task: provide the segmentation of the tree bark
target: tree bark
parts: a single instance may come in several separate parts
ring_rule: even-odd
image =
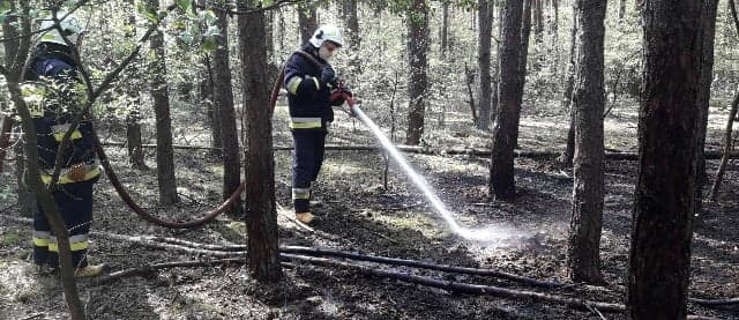
[[[565,150],[560,156],[559,161],[562,165],[568,167],[572,165],[575,147],[575,119],[574,108],[572,108],[572,95],[574,86],[575,68],[575,55],[577,28],[577,23],[573,23],[570,33],[571,37],[569,55],[569,61],[567,71],[567,78],[562,98],[562,105],[564,110],[569,110],[569,126]],[[576,7],[573,3],[573,17],[575,17]]]
[[[440,49],[442,57],[446,57],[449,47],[448,34],[449,36],[449,9],[450,3],[445,0],[442,4],[442,15],[441,38]],[[486,1],[482,0],[480,1]]]
[[[524,88],[526,82],[528,55],[529,41],[531,29],[532,2],[538,0],[523,0],[523,7],[521,27],[521,46],[520,59],[518,64],[520,80],[518,84],[516,95],[518,108],[518,111],[515,115],[515,122],[513,140],[514,148],[518,148],[518,141],[520,117],[520,109],[522,104]]]
[[[0,124],[0,173],[2,173],[4,169],[4,163],[6,156],[7,152],[11,146],[10,145],[10,136],[11,130],[13,126],[14,120],[9,116],[4,116]]]
[[[311,39],[313,32],[318,28],[316,7],[308,3],[301,3],[298,7],[298,16],[299,28],[301,39],[301,44],[307,43],[310,37]]]
[[[520,75],[522,18],[523,8],[521,1],[517,0],[505,0],[501,22],[501,43],[499,67],[500,72],[499,91],[499,99],[497,115],[493,136],[493,150],[491,158],[492,162],[490,178],[490,193],[494,195],[496,199],[510,200],[515,197],[514,168],[513,163],[516,131],[521,103],[519,91],[522,76]]]
[[[730,108],[728,122],[725,129],[723,155],[716,173],[715,179],[710,191],[710,199],[714,201],[717,197],[718,191],[722,182],[726,166],[731,155],[731,151],[733,150],[733,140],[732,138],[733,124],[737,114],[737,109],[739,106],[739,86],[737,88],[733,102]]]
[[[618,15],[618,19],[621,20],[625,17],[626,9],[626,0],[619,0],[619,6]]]
[[[211,139],[211,146],[213,149],[211,155],[215,157],[222,157],[223,141],[222,133],[223,133],[221,122],[220,112],[217,107],[214,97],[215,82],[214,81],[214,74],[212,64],[212,57],[209,55],[205,55],[202,60],[204,69],[202,75],[199,86],[200,90],[200,99],[205,107],[210,127]]]
[[[574,171],[573,202],[570,226],[567,264],[572,281],[599,284],[604,283],[600,270],[599,248],[602,226],[602,217],[604,202],[604,141],[603,114],[605,101],[604,78],[604,45],[605,27],[604,23],[607,4],[607,0],[577,0],[575,4],[576,22],[578,26],[576,81],[573,97],[575,115],[575,148]]]
[[[358,9],[358,4],[357,0],[344,0],[343,5],[345,25],[345,33],[344,35],[347,42],[349,51],[352,57],[349,63],[350,68],[348,71],[355,76],[361,73],[361,61],[358,55],[361,43],[361,39],[359,26]]]
[[[129,162],[133,168],[140,170],[147,169],[144,159],[144,155],[142,147],[142,143],[140,107],[140,85],[131,83],[127,94],[131,97],[131,102],[128,106],[130,110],[126,117],[126,125],[127,147]],[[131,14],[128,18],[126,25],[127,30],[125,34],[127,41],[136,41],[136,14]],[[133,74],[139,75],[138,67],[133,64],[129,65],[129,71]],[[131,9],[135,8],[135,0],[128,0],[127,2]]]
[[[702,1],[684,0],[654,0],[644,2],[642,12],[644,35],[644,65],[639,126],[639,171],[635,194],[627,292],[628,313],[632,319],[685,319],[687,315],[686,305],[690,271],[690,248],[694,207],[696,149],[698,131],[696,119],[700,111],[695,106],[700,88],[702,47],[703,43]]]
[[[223,178],[223,199],[227,200],[240,184],[240,170],[239,141],[236,122],[229,55],[228,16],[226,12],[215,10],[218,26],[223,32],[218,38],[218,46],[213,55],[213,85],[212,89],[215,107],[219,114],[222,140],[224,173]],[[238,198],[229,211],[232,216],[240,216],[242,212],[241,202]]]
[[[274,175],[274,160],[272,146],[272,109],[268,107],[269,94],[264,84],[267,78],[267,62],[264,32],[264,13],[260,11],[238,16],[240,57],[242,64],[241,76],[244,87],[244,103],[246,131],[245,176],[246,211],[248,240],[247,245],[249,254],[248,259],[249,270],[257,280],[268,283],[279,281],[282,277],[278,247],[278,232],[276,214]],[[248,0],[249,8],[257,7],[259,0]]]
[[[702,207],[703,191],[703,186],[707,183],[706,166],[704,153],[710,103],[711,87],[713,76],[714,50],[716,19],[719,0],[703,0],[703,33],[702,38],[703,44],[701,56],[701,65],[700,84],[698,94],[697,104],[700,115],[696,118],[698,122],[698,130],[696,164],[696,179],[695,198],[696,214],[699,215]]]
[[[5,64],[8,74],[6,77],[15,77],[20,80],[23,71],[23,65],[29,53],[31,37],[21,37],[21,35],[31,31],[30,19],[20,19],[14,16],[8,16],[3,23],[3,35],[11,40],[3,42],[5,57]],[[18,144],[15,149],[16,160],[15,160],[17,188],[16,191],[18,204],[22,215],[31,217],[38,206],[35,198],[24,181],[25,163],[27,161],[26,156],[23,150],[23,144]],[[21,17],[29,17],[28,6],[22,6],[20,9],[16,1],[9,1],[10,9],[14,12],[21,10]]]
[[[154,102],[154,108],[156,121],[157,155],[156,153],[158,186],[159,192],[159,202],[163,205],[171,205],[178,202],[175,173],[174,168],[174,153],[173,148],[168,86],[166,79],[167,69],[166,71],[164,37],[161,31],[157,30],[150,36],[150,47],[153,52],[152,71],[153,78],[151,84],[151,92]],[[147,4],[152,12],[158,12],[159,8],[159,0],[147,0]]]
[[[480,73],[479,90],[479,115],[477,118],[477,128],[481,130],[489,130],[491,109],[492,105],[491,98],[492,100],[491,57],[491,47],[493,16],[493,8],[491,0],[478,0],[478,20],[479,24],[478,41],[478,68]]]
[[[414,0],[407,14],[409,36],[407,40],[410,72],[410,81],[408,85],[409,96],[408,127],[406,134],[406,144],[413,145],[419,144],[424,131],[424,123],[426,103],[426,95],[429,85],[427,77],[427,55],[429,43],[428,34],[429,19],[428,16],[428,5],[427,0]]]
[[[543,42],[544,36],[544,19],[543,12],[544,0],[532,0],[533,26],[535,37],[535,41],[538,47]]]

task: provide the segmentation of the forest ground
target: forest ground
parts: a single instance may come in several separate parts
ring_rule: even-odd
[[[315,191],[322,203],[314,210],[321,219],[313,225],[316,232],[305,231],[284,216],[291,214],[290,193],[290,152],[276,150],[276,182],[281,244],[313,246],[469,267],[490,268],[541,279],[567,282],[565,267],[566,240],[569,221],[572,179],[570,171],[559,168],[553,159],[515,159],[518,199],[510,203],[491,200],[487,190],[489,159],[471,156],[408,155],[409,160],[429,181],[464,226],[494,228],[497,240],[483,244],[467,241],[449,232],[447,227],[394,165],[390,167],[388,190],[383,188],[384,159],[375,151],[329,151]],[[601,319],[597,313],[538,301],[461,294],[380,278],[361,275],[349,270],[321,267],[295,262],[284,270],[283,294],[265,294],[242,265],[163,270],[152,278],[130,277],[107,285],[93,286],[87,281],[79,281],[81,296],[92,319]],[[563,289],[538,289],[493,278],[416,271],[412,273],[450,280],[488,284],[623,304],[634,186],[637,168],[636,161],[607,161],[604,222],[601,246],[602,270],[608,285],[601,287],[578,285]],[[739,166],[731,164],[718,202],[706,202],[694,235],[690,291],[693,298],[739,297]],[[64,319],[65,307],[60,286],[54,279],[35,277],[30,269],[30,226],[0,218],[0,319]],[[108,152],[124,183],[143,206],[169,219],[188,219],[194,212],[210,209],[220,198],[222,166],[206,151],[176,150],[177,175],[182,204],[168,208],[157,208],[155,171],[141,173],[127,168],[124,148],[109,147]],[[153,226],[136,217],[122,202],[105,177],[95,191],[95,222],[92,230],[121,234],[166,236],[213,244],[245,244],[244,224],[225,216],[201,228],[183,231]],[[195,259],[195,255],[155,249],[93,236],[91,248],[92,262],[106,262],[113,271],[151,263]],[[466,113],[447,113],[443,129],[436,119],[428,119],[426,143],[434,148],[489,147],[491,134],[474,130]],[[564,147],[567,120],[564,115],[525,111],[522,118],[520,144],[522,150],[560,150]],[[637,113],[616,109],[606,118],[606,148],[636,152]],[[361,124],[337,113],[337,121],[327,143],[340,145],[369,144],[373,141]],[[175,113],[175,144],[207,145],[208,132],[192,122],[193,112]],[[727,111],[712,109],[707,148],[719,149]],[[276,147],[290,145],[283,107],[278,107],[274,122]],[[709,309],[689,303],[690,313],[726,319],[739,319],[738,309]],[[116,126],[103,127],[105,141],[119,141],[126,134]],[[0,215],[18,215],[12,195],[2,201]],[[0,180],[0,189],[13,187],[12,161]],[[711,180],[719,161],[708,161],[708,170]],[[153,167],[154,150],[147,150],[147,163]],[[605,314],[606,319],[624,319],[622,314]],[[370,116],[382,114],[369,109]]]

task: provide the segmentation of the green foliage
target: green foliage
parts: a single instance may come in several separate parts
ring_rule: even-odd
[[[137,8],[137,12],[143,16],[152,23],[158,23],[159,21],[159,17],[157,13],[155,8],[152,7],[147,5],[144,1],[139,1],[138,0],[136,10]]]
[[[192,10],[192,0],[177,0],[177,5],[181,11],[182,10],[184,12],[191,12]]]

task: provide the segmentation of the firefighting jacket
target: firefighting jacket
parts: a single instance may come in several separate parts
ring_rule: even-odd
[[[32,115],[36,134],[40,165],[42,169],[42,179],[46,184],[50,181],[60,143],[76,115],[82,111],[84,91],[77,77],[77,66],[72,58],[65,51],[66,47],[49,44],[40,44],[41,48],[35,52],[26,74],[29,81],[23,85],[23,95]],[[92,122],[84,118],[73,130],[66,148],[62,150],[61,165],[62,170],[59,180],[60,184],[70,183],[91,180],[99,176],[101,172],[95,157],[95,143],[92,134]]]
[[[330,88],[320,81],[322,67],[329,64],[317,55],[317,51],[312,45],[307,44],[300,49],[315,59],[310,59],[299,53],[293,53],[285,65],[284,78],[284,85],[288,92],[289,111],[291,119],[289,127],[293,130],[326,130],[326,125],[334,120],[334,116],[330,101]]]

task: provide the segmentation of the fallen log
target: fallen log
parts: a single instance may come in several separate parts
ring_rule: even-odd
[[[290,254],[300,254],[314,256],[325,256],[378,263],[389,265],[402,266],[453,273],[473,275],[494,277],[539,287],[553,288],[563,286],[561,283],[545,281],[491,269],[486,269],[450,266],[412,260],[368,255],[325,249],[297,246],[281,246],[279,252]],[[220,257],[230,257],[246,255],[246,246],[240,245],[227,245],[223,246],[198,243],[174,238],[150,236],[130,236],[100,232],[92,232],[92,234],[116,240],[137,243],[150,248],[177,250],[194,254],[199,254]]]
[[[430,155],[467,155],[481,157],[487,157],[491,156],[491,150],[479,148],[460,148],[440,149],[431,147],[427,147],[407,145],[397,145],[398,150],[407,153]],[[554,150],[515,150],[513,156],[521,158],[546,159],[553,159],[558,157],[562,152]],[[380,151],[382,147],[374,145],[326,145],[324,150],[331,151]],[[604,153],[607,160],[628,160],[633,161],[638,160],[638,153],[634,152],[618,151],[608,151]],[[216,148],[201,146],[178,145],[174,145],[173,149],[196,150],[219,150]],[[719,150],[705,150],[705,158],[711,160],[721,159],[723,152]],[[278,151],[290,151],[294,148],[290,146],[277,146],[272,149]],[[102,144],[105,146],[116,146],[120,147],[125,146],[125,143],[119,142],[107,142]],[[732,159],[739,159],[739,152],[732,152],[727,156]],[[148,148],[156,148],[156,144],[145,144],[141,147]]]
[[[548,283],[544,281],[506,273],[490,269],[481,269],[440,265],[418,261],[374,256],[370,256],[327,249],[319,249],[307,247],[291,246],[281,247],[281,256],[295,256],[295,253],[332,256],[363,261],[405,266],[455,273],[494,276],[498,275],[506,279],[534,285],[539,281],[545,287],[550,287],[554,284],[558,286],[564,285],[558,283]],[[244,248],[247,246],[235,245],[211,245],[172,238],[149,236],[129,236],[105,232],[93,231],[92,235],[123,241],[137,243],[151,248],[177,250],[197,254],[201,254],[229,258],[218,260],[199,260],[202,261],[232,261],[242,259],[233,257],[245,255],[246,251],[231,251]],[[689,298],[689,302],[705,306],[727,306],[739,304],[739,298],[727,298],[711,299]],[[12,221],[27,224],[32,222],[30,218],[17,217],[0,214],[2,218]],[[145,274],[147,273],[143,271],[130,270],[123,276]],[[329,259],[318,260],[302,259],[306,261],[321,261]],[[193,266],[197,266],[197,262],[191,261],[185,263],[194,263]],[[160,268],[168,268],[165,263]],[[171,265],[170,267],[176,267],[179,265]],[[191,245],[199,247],[194,249]],[[337,263],[344,263],[337,261],[333,261]]]
[[[435,264],[434,263],[403,259],[378,256],[367,255],[328,249],[320,249],[308,247],[294,246],[284,246],[279,248],[281,252],[293,254],[301,254],[311,256],[325,256],[338,257],[347,259],[380,263],[390,265],[402,266],[453,273],[483,276],[488,276],[505,279],[534,286],[545,287],[550,288],[563,286],[564,284],[556,282],[545,281],[513,274],[491,269],[485,269]]]
[[[489,295],[506,298],[521,299],[528,299],[547,303],[560,304],[577,309],[587,311],[618,313],[624,312],[626,308],[621,304],[594,301],[549,294],[532,291],[518,290],[486,285],[474,284],[441,280],[428,277],[399,273],[387,270],[370,268],[366,266],[320,258],[297,255],[281,254],[281,259],[305,262],[322,266],[339,267],[355,270],[363,274],[377,276],[432,287],[449,291],[472,294]],[[93,286],[107,284],[130,276],[148,276],[157,271],[162,270],[181,267],[211,267],[217,265],[244,265],[247,261],[242,258],[233,258],[229,259],[182,261],[161,263],[126,269],[115,272],[90,281]],[[689,315],[687,319],[696,320],[712,320],[716,318],[695,315]],[[293,267],[295,266],[283,260],[282,264]]]

